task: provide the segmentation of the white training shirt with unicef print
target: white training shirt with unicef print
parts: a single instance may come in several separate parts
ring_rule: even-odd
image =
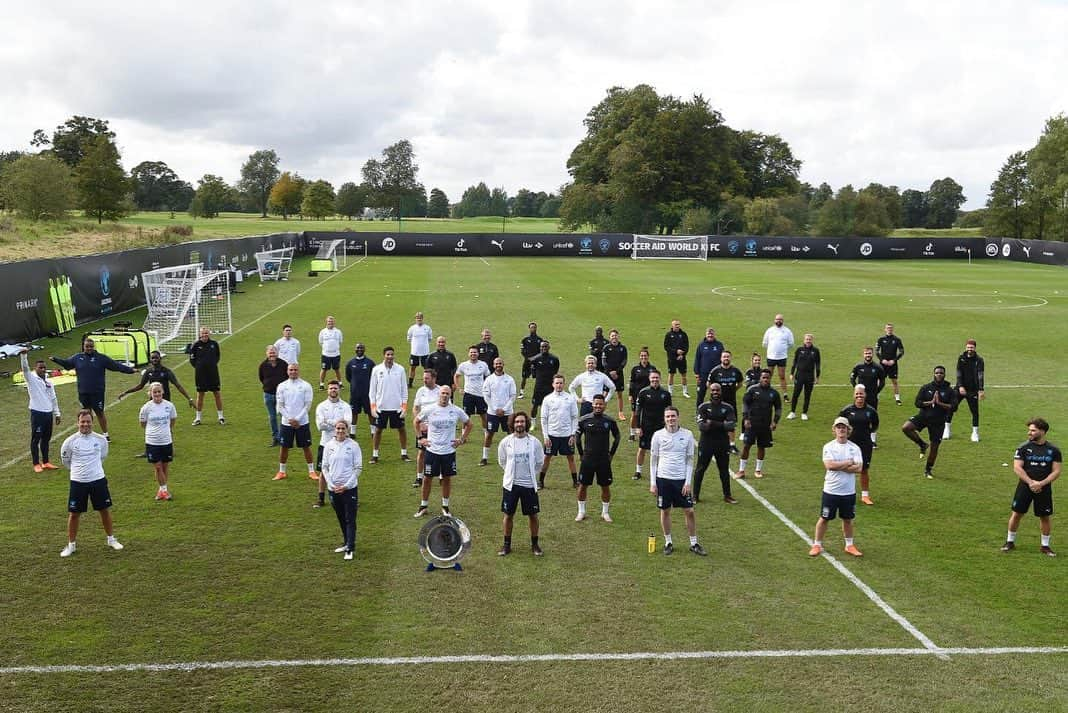
[[[177,419],[177,411],[173,403],[167,400],[163,400],[159,403],[150,400],[141,407],[139,415],[139,422],[145,425],[145,441],[146,445],[161,446],[173,444],[171,429],[171,422]]]
[[[450,403],[445,406],[436,404],[425,409],[419,414],[419,421],[427,423],[428,427],[426,437],[428,442],[426,447],[427,451],[436,455],[447,455],[455,452],[455,447],[452,442],[457,436],[456,430],[457,424],[462,423],[466,424],[469,420],[468,415],[460,408],[454,404]]]

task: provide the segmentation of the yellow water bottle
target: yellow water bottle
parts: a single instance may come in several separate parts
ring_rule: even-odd
[[[656,551],[656,537],[654,532],[648,536],[647,549],[649,554],[654,554]]]

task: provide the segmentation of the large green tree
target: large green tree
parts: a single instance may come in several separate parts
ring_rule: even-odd
[[[278,167],[280,160],[274,149],[266,149],[253,152],[241,168],[241,178],[238,183],[237,188],[248,196],[249,200],[260,212],[262,217],[266,217],[271,189],[279,178],[280,174]]]
[[[151,211],[170,210],[183,210],[187,202],[182,206],[182,191],[187,186],[166,163],[158,161],[144,161],[131,169],[130,178],[133,188],[133,196],[136,206],[141,210]]]
[[[492,212],[491,201],[492,194],[485,182],[479,182],[478,184],[468,187],[464,192],[455,210],[456,217],[461,218],[494,215]]]
[[[335,212],[339,215],[343,216],[349,219],[362,215],[367,204],[365,189],[352,182],[346,182],[338,189],[335,204]]]
[[[303,193],[301,212],[303,216],[313,219],[324,219],[328,216],[333,215],[335,210],[335,193],[331,184],[324,180],[317,180],[308,184]]]
[[[111,137],[100,135],[83,145],[84,155],[73,172],[80,206],[88,217],[96,218],[100,224],[104,219],[115,220],[128,215],[130,207],[127,198],[130,188],[130,183],[121,164],[118,150]]]
[[[950,177],[946,177],[933,182],[927,192],[927,228],[947,228],[952,227],[957,217],[957,213],[960,207],[966,200],[962,186]]]
[[[1033,238],[1068,240],[1068,117],[1061,113],[1047,120],[1042,134],[1037,143],[1028,153],[1028,171],[1033,189],[1030,203],[1034,214]]]
[[[450,214],[450,206],[448,198],[444,191],[438,188],[433,188],[429,195],[427,217],[432,218],[448,218]]]
[[[75,115],[54,130],[50,139],[42,129],[36,130],[31,144],[42,149],[49,150],[58,158],[72,168],[76,167],[84,157],[90,144],[98,138],[103,137],[110,141],[114,141],[116,135],[110,129],[107,121],[95,118]]]
[[[221,177],[211,174],[205,174],[198,182],[198,186],[189,208],[189,213],[194,217],[214,218],[233,200],[230,194],[232,190]]]
[[[1022,239],[1028,235],[1028,226],[1032,218],[1032,187],[1028,171],[1027,156],[1024,152],[1018,151],[1009,156],[991,187],[987,205],[984,228],[988,235]]]
[[[282,216],[283,220],[287,220],[289,216],[300,212],[303,199],[303,193],[306,182],[300,175],[283,172],[272,188],[269,197],[269,206],[272,211]]]
[[[794,157],[788,144],[779,135],[768,135],[753,131],[742,131],[737,133],[735,141],[735,158],[744,175],[742,193],[750,198],[767,197],[779,197],[797,193],[800,187],[798,177],[802,162]]]
[[[901,193],[901,218],[898,225],[905,228],[923,228],[927,223],[927,214],[928,210],[926,193],[915,189],[907,189]]]
[[[422,206],[422,215],[425,215],[426,196],[425,189],[417,180],[418,169],[412,144],[407,140],[401,140],[383,149],[381,159],[369,159],[362,168],[362,174],[369,193],[369,201],[372,206],[397,212],[402,215],[413,215],[404,209]]]
[[[69,166],[50,154],[23,156],[6,166],[0,178],[0,197],[6,209],[14,209],[19,215],[33,220],[62,218],[74,204],[74,188]]]

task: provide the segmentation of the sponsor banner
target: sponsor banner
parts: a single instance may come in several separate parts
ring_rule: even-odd
[[[1002,238],[999,242],[1000,256],[1008,260],[1055,265],[1068,265],[1068,244],[1061,242]]]
[[[832,259],[866,260],[871,259],[961,259],[990,257],[986,251],[987,238],[941,238],[935,239],[913,238],[854,238],[727,236],[709,236],[709,257],[747,258]]]
[[[427,233],[345,233],[309,231],[305,233],[313,249],[320,242],[345,236],[348,253],[362,255],[365,247],[368,255],[482,257],[558,256],[563,257],[621,257],[630,255],[631,236],[618,234],[524,234],[520,235]]]

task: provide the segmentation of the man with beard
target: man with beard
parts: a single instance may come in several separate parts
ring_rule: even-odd
[[[708,381],[710,386],[714,382],[720,385],[722,401],[731,406],[737,416],[738,412],[737,395],[738,390],[745,382],[746,378],[738,367],[732,364],[732,353],[727,349],[721,355],[720,364],[710,372]],[[730,429],[729,435],[730,439],[730,448],[732,453],[737,453],[735,442],[734,429]]]
[[[706,337],[695,347],[693,370],[698,390],[697,399],[698,405],[703,404],[711,371],[721,364],[721,356],[725,349],[723,343],[716,338],[716,330],[710,326],[706,331]]]
[[[948,439],[952,436],[950,424],[955,413],[961,402],[967,402],[972,418],[972,427],[971,442],[979,442],[979,401],[985,398],[984,382],[985,378],[985,361],[976,353],[976,342],[973,338],[966,341],[965,351],[958,357],[956,372],[956,387],[958,394],[958,401],[957,405],[948,417],[944,430],[943,439]]]
[[[697,415],[699,428],[701,434],[698,452],[698,460],[694,480],[693,498],[699,502],[704,475],[711,461],[715,459],[720,479],[724,502],[735,505],[738,501],[732,497],[729,467],[730,445],[729,434],[734,433],[736,418],[735,410],[722,399],[722,387],[714,382],[708,385],[709,400],[699,406]]]
[[[436,374],[436,383],[441,387],[450,386],[450,395],[458,386],[455,377],[458,367],[458,363],[454,354],[446,348],[446,339],[443,335],[436,338],[436,350],[427,357],[426,366],[434,370]]]
[[[522,371],[521,374],[522,379],[520,387],[519,398],[523,398],[527,380],[532,374],[532,362],[541,350],[540,345],[544,341],[537,333],[537,324],[529,321],[528,326],[529,334],[521,340]]]
[[[869,346],[863,349],[862,356],[862,361],[854,366],[850,376],[850,384],[854,387],[858,385],[865,385],[867,405],[878,411],[878,397],[886,382],[886,376],[882,366],[874,361],[874,349]]]
[[[757,444],[757,457],[755,475],[758,479],[763,477],[763,466],[766,449],[773,446],[772,434],[781,418],[782,406],[780,395],[770,384],[772,372],[766,368],[761,371],[759,383],[749,388],[743,397],[743,423],[745,444],[740,457],[736,478],[741,479],[745,477],[748,456],[753,445]]]
[[[619,419],[622,423],[626,419],[623,410],[623,395],[625,367],[628,359],[628,352],[626,346],[621,343],[618,330],[612,329],[609,334],[609,339],[602,351],[601,361],[603,370],[612,382],[615,389],[618,405]]]
[[[1056,556],[1051,547],[1051,529],[1050,518],[1053,513],[1052,484],[1061,474],[1062,458],[1060,450],[1045,439],[1050,426],[1043,418],[1034,418],[1028,422],[1028,440],[1017,448],[1014,457],[1014,472],[1019,479],[1012,504],[1012,512],[1009,519],[1007,540],[1001,548],[1002,552],[1011,552],[1015,547],[1016,535],[1022,517],[1032,505],[1034,513],[1040,520],[1041,542],[1041,554],[1050,557]]]
[[[646,453],[650,450],[652,434],[664,427],[663,415],[665,408],[672,404],[671,392],[661,386],[660,374],[654,371],[649,374],[650,385],[644,389],[638,395],[632,417],[631,426],[638,438],[638,446],[635,471],[633,479],[640,480]]]
[[[513,522],[516,511],[521,504],[523,515],[528,517],[532,552],[535,556],[542,556],[543,552],[539,545],[539,517],[540,508],[536,475],[541,469],[544,458],[544,451],[539,441],[528,434],[527,425],[529,418],[525,412],[520,411],[514,416],[512,433],[504,438],[499,445],[497,459],[503,470],[503,489],[501,509],[504,514],[503,521],[504,542],[497,555],[506,556],[511,553]]]
[[[603,351],[608,342],[603,333],[603,328],[596,325],[594,338],[589,341],[589,351],[590,355],[594,356],[596,360],[596,370],[604,372]]]
[[[603,394],[598,394],[593,397],[591,413],[579,418],[576,439],[576,447],[581,458],[579,473],[578,504],[578,513],[575,519],[581,521],[586,519],[586,501],[587,489],[595,480],[601,489],[602,520],[608,523],[613,522],[609,512],[609,507],[611,498],[610,487],[613,481],[611,462],[620,442],[620,432],[615,421],[604,414],[605,398]]]
[[[861,484],[861,499],[862,503],[869,506],[874,504],[870,496],[869,485],[869,470],[872,459],[874,435],[879,427],[879,419],[878,412],[866,403],[866,389],[861,383],[854,388],[854,402],[840,410],[839,416],[846,418],[850,422],[851,432],[849,439],[859,447],[862,455]]]

